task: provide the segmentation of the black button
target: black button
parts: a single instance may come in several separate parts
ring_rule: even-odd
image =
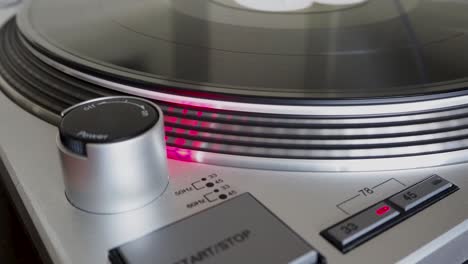
[[[396,195],[388,200],[406,212],[415,208],[426,201],[427,201],[448,189],[454,185],[439,176],[435,175]]]
[[[337,243],[341,249],[348,247],[369,233],[377,229],[398,216],[400,213],[387,203],[382,202],[367,209],[349,218],[325,231],[324,235]]]

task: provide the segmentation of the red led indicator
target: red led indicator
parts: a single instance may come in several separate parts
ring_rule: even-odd
[[[388,206],[384,206],[380,207],[380,208],[376,210],[376,214],[380,216],[385,214],[391,210],[392,209]]]

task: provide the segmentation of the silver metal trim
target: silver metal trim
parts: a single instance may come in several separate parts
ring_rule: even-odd
[[[166,112],[166,116],[174,117],[184,119],[200,119],[198,116],[200,112],[204,117],[204,121],[213,122],[220,122],[224,123],[231,122],[239,122],[243,124],[255,123],[262,124],[277,125],[281,126],[288,125],[300,126],[317,125],[339,125],[342,127],[352,125],[354,126],[359,125],[359,126],[387,124],[394,123],[405,123],[409,124],[413,122],[422,122],[429,123],[429,119],[436,119],[440,118],[451,119],[455,116],[466,115],[468,116],[468,108],[466,107],[433,112],[427,112],[420,114],[377,117],[332,118],[292,118],[288,116],[252,116],[244,115],[241,113],[237,114],[225,113],[216,113],[206,112],[202,110],[194,110],[181,106],[161,105],[161,108]],[[215,114],[215,116],[208,116],[211,114]]]
[[[268,148],[264,147],[246,146],[232,145],[186,140],[186,144],[182,145],[176,145],[176,147],[184,148],[185,146],[189,146],[194,142],[202,146],[195,148],[208,151],[212,151],[218,153],[231,153],[234,155],[267,157],[273,158],[286,157],[291,160],[296,159],[356,159],[379,158],[387,158],[410,155],[414,156],[442,152],[446,153],[452,151],[468,148],[468,139],[442,143],[424,144],[412,146],[394,147],[387,147],[379,146],[374,148],[350,149],[330,149],[310,148],[289,148],[272,147]],[[168,145],[174,144],[174,138],[169,137],[168,141]]]
[[[182,126],[187,129],[199,130],[201,128],[208,129],[212,132],[226,132],[226,134],[236,133],[247,133],[262,137],[266,135],[286,136],[295,138],[300,136],[305,137],[319,136],[323,138],[335,136],[343,137],[358,136],[378,136],[397,137],[402,134],[413,133],[426,134],[433,131],[442,129],[447,130],[468,126],[468,117],[458,119],[435,122],[429,122],[420,124],[398,125],[393,125],[378,127],[338,127],[314,128],[302,127],[300,123],[296,124],[297,128],[291,127],[285,127],[279,126],[275,127],[237,124],[228,124],[211,121],[206,121],[205,125],[195,124],[197,125],[183,124],[187,120],[197,120],[195,119],[188,119],[178,118],[176,122],[172,122],[166,117],[168,126],[174,125]]]
[[[185,160],[207,164],[232,167],[251,169],[304,172],[356,172],[389,171],[426,168],[465,163],[468,161],[468,150],[463,150],[437,154],[404,157],[372,159],[329,160],[305,159],[304,160],[292,159],[263,158],[212,153],[199,151],[191,151],[190,157]]]
[[[468,129],[461,129],[452,131],[446,132],[407,136],[358,139],[298,139],[293,137],[296,135],[290,135],[290,138],[275,138],[267,136],[246,136],[223,134],[215,132],[199,132],[195,139],[200,141],[207,140],[229,140],[242,145],[257,144],[268,144],[269,146],[280,147],[281,145],[294,146],[301,148],[312,145],[319,146],[362,146],[363,148],[366,146],[379,146],[390,144],[406,144],[411,145],[412,142],[421,142],[433,140],[456,142],[455,140],[449,140],[452,138],[468,137]],[[171,128],[170,137],[186,137],[187,128],[183,132],[179,132],[178,129],[166,125],[166,127]]]

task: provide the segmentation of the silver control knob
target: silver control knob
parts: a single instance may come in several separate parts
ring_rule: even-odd
[[[65,189],[68,200],[75,206],[88,212],[106,214],[122,212],[142,207],[159,197],[164,191],[168,184],[168,174],[164,135],[163,114],[159,107],[149,101],[131,97],[108,97],[85,102],[72,107],[63,112],[57,139],[57,143],[60,154],[64,176]]]

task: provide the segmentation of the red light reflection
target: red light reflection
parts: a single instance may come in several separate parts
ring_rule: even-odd
[[[186,140],[182,138],[178,138],[175,140],[175,144],[179,145],[183,145],[182,146],[186,144]]]
[[[183,149],[175,147],[167,146],[167,154],[168,158],[184,161],[194,161],[192,157],[192,152],[191,150]]]
[[[177,117],[166,116],[165,119],[167,122],[173,123],[177,123],[178,119]]]

